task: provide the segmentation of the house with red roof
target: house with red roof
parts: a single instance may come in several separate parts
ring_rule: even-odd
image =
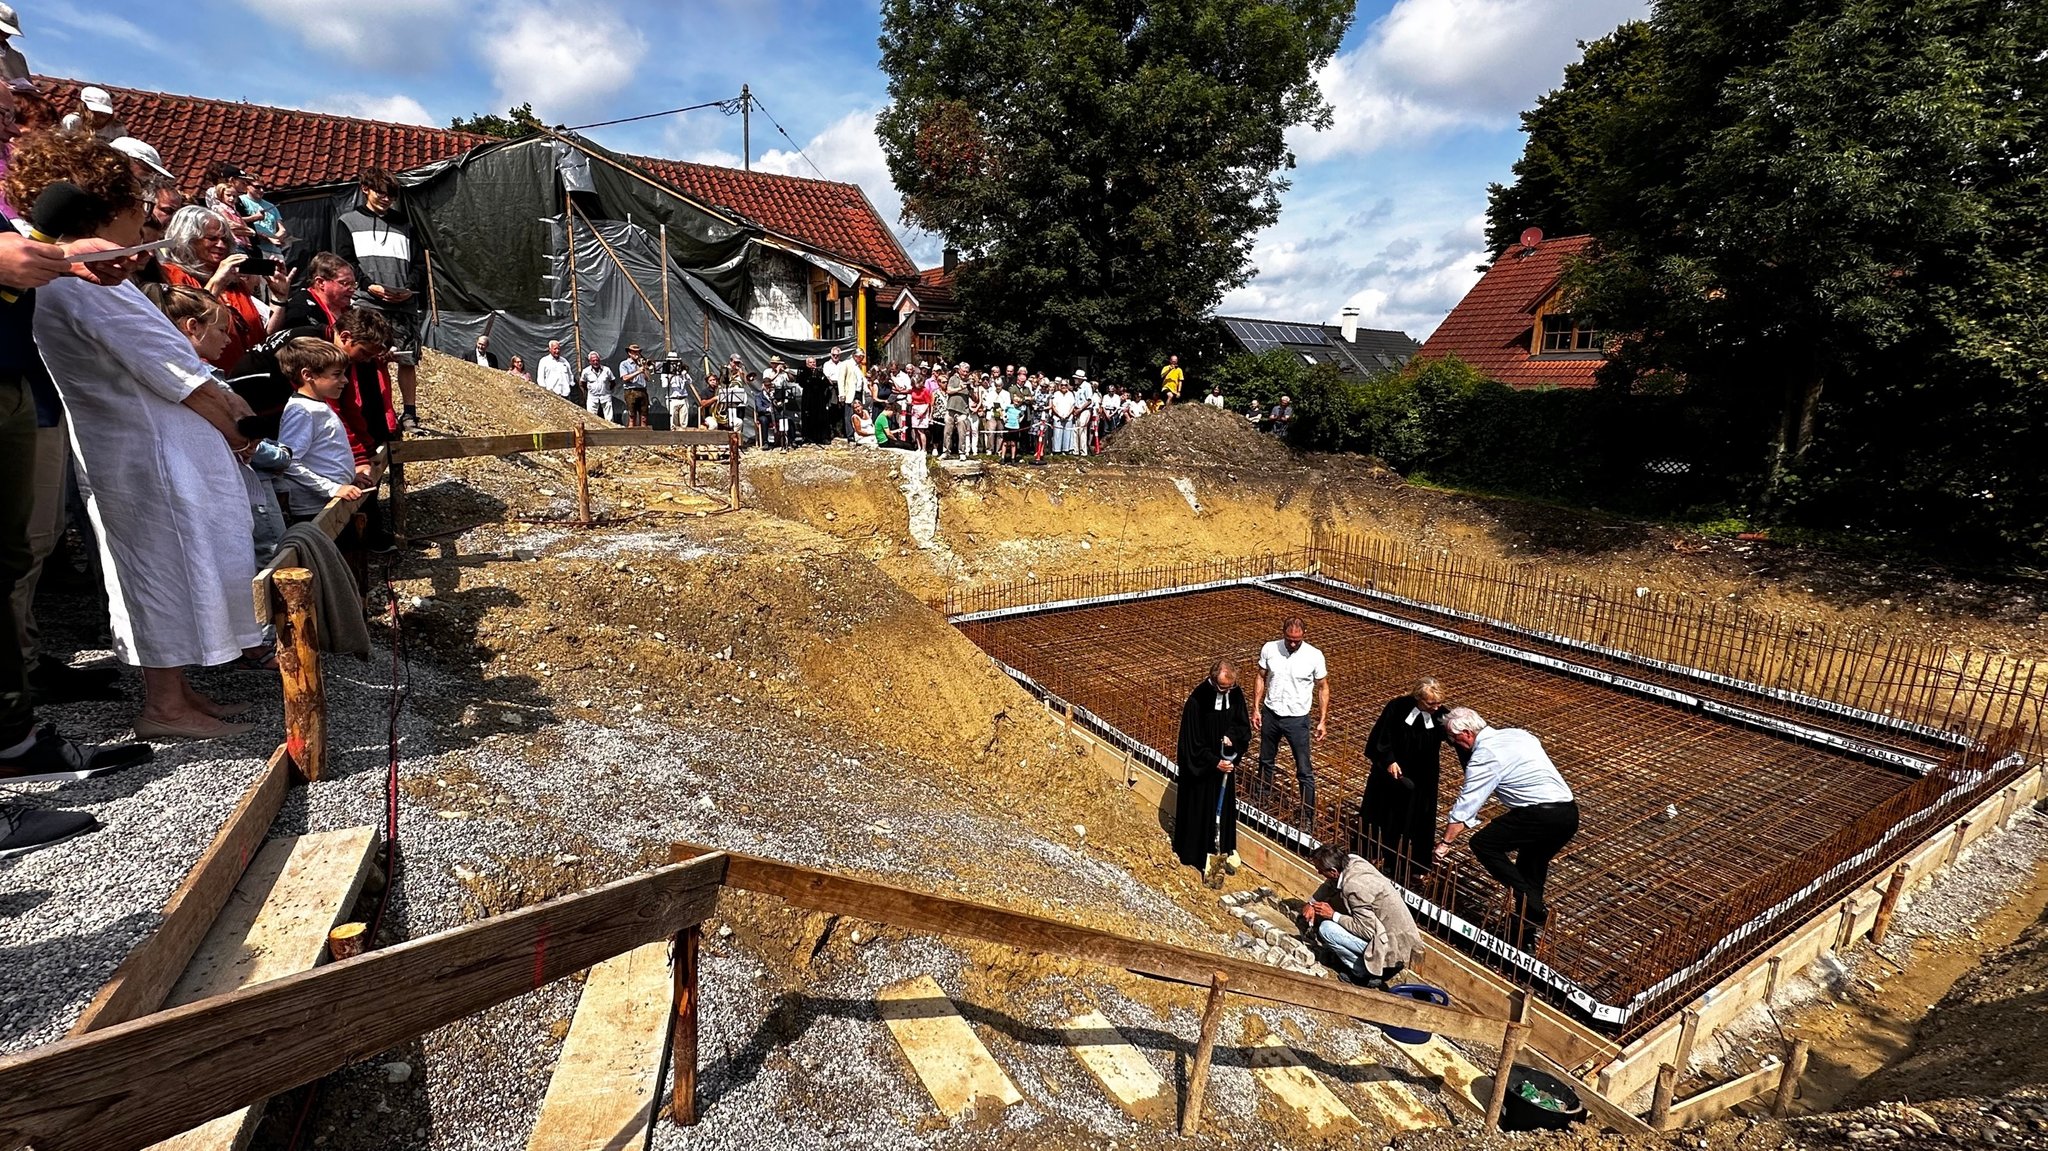
[[[1561,287],[1568,264],[1588,247],[1593,237],[1582,235],[1546,239],[1533,228],[1501,254],[1425,342],[1415,357],[1419,362],[1454,355],[1496,381],[1515,387],[1591,387],[1606,355],[1609,339],[1590,319],[1572,313]]]
[[[732,169],[653,157],[622,156],[637,172],[716,219],[747,230],[755,241],[747,246],[740,298],[725,301],[744,318],[775,338],[833,341],[866,348],[895,324],[889,302],[919,271],[863,191],[854,184]],[[155,147],[188,196],[200,192],[207,165],[219,160],[234,162],[273,189],[343,184],[371,165],[402,172],[453,159],[479,147],[503,143],[494,137],[433,127],[102,85],[110,94],[129,133]],[[38,76],[37,81],[60,112],[77,108],[79,90],[90,81]]]

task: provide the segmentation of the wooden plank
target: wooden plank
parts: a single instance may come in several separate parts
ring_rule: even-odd
[[[1105,964],[1164,981],[1205,987],[1219,971],[1227,975],[1231,992],[1369,1021],[1416,1028],[1478,1042],[1499,1043],[1506,1021],[1283,971],[1257,962],[1127,937],[1046,918],[742,855],[730,855],[726,885],[777,896],[794,905],[925,932],[971,938]],[[688,858],[710,849],[677,843],[677,858]]]
[[[393,461],[407,463],[465,458],[505,456],[530,452],[569,449],[573,442],[573,430],[540,430],[529,433],[486,436],[448,437],[403,440],[391,445]],[[590,447],[633,447],[674,448],[695,446],[724,447],[730,442],[728,432],[703,429],[664,431],[653,429],[587,428],[586,441]]]
[[[135,1151],[227,1112],[308,1082],[375,1053],[695,923],[710,913],[725,870],[725,858],[712,856],[621,881],[87,1034],[0,1059],[0,1148],[30,1143],[39,1151]]]
[[[1263,1041],[1247,1049],[1248,1062],[1257,1081],[1271,1092],[1309,1128],[1320,1131],[1335,1127],[1359,1126],[1357,1117],[1302,1061],[1299,1054],[1277,1037],[1267,1036]]]
[[[1665,1131],[1676,1130],[1706,1123],[1725,1115],[1737,1105],[1776,1091],[1783,1077],[1783,1066],[1774,1058],[1754,1071],[1673,1104]]]
[[[528,1145],[528,1151],[612,1151],[644,1143],[653,1120],[660,1089],[659,1074],[669,1021],[669,940],[648,943],[591,968]]]
[[[1389,1077],[1377,1077],[1354,1085],[1371,1118],[1392,1134],[1448,1126],[1445,1117],[1419,1093],[1412,1083]],[[1351,1066],[1387,1074],[1386,1070],[1369,1051],[1351,1061]]]
[[[1434,1036],[1424,1044],[1394,1043],[1395,1047],[1425,1075],[1439,1082],[1443,1094],[1459,1107],[1474,1116],[1484,1118],[1488,1101],[1477,1093],[1476,1086],[1485,1073],[1440,1036]]]
[[[952,1120],[972,1110],[984,1117],[1023,1100],[1021,1094],[931,975],[924,975],[880,989],[876,996],[879,1013],[939,1110]]]
[[[165,1005],[172,1008],[317,967],[325,955],[328,932],[352,909],[373,861],[377,835],[372,827],[271,840],[251,863]],[[244,1151],[262,1120],[261,1100],[155,1145],[155,1151]]]
[[[131,952],[81,1015],[69,1034],[80,1035],[131,1020],[157,1010],[183,973],[255,853],[261,845],[288,789],[291,768],[286,750],[280,746],[257,775],[213,839],[159,913],[159,927]]]
[[[1148,1059],[1099,1011],[1090,1011],[1071,1018],[1061,1030],[1067,1046],[1122,1110],[1137,1120],[1162,1124],[1173,1118],[1173,1104],[1166,1083]]]

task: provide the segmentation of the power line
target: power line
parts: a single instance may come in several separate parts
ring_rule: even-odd
[[[710,108],[718,108],[727,115],[736,114],[740,109],[740,98],[734,97],[727,99],[707,102],[680,108],[648,113],[639,115],[569,127],[564,130],[577,131],[634,122]]]
[[[781,135],[790,142],[793,148],[817,174],[820,179],[829,179],[823,171],[818,167],[765,107],[757,96],[752,96],[752,103],[760,108]]]

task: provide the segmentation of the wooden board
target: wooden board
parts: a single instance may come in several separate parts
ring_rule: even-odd
[[[69,1033],[78,1035],[140,1017],[158,1009],[193,957],[248,864],[262,843],[290,785],[290,766],[285,747],[278,747],[164,907],[156,931],[135,948],[91,1002]]]
[[[1166,1083],[1151,1063],[1100,1011],[1091,1011],[1068,1020],[1061,1032],[1068,1046],[1121,1109],[1139,1121],[1165,1123],[1173,1120],[1175,1108]]]
[[[505,456],[534,451],[566,450],[574,446],[574,432],[567,430],[546,430],[523,434],[409,439],[390,444],[392,461],[403,463],[490,456]],[[586,433],[586,445],[592,448],[641,447],[727,447],[730,442],[730,432],[699,429],[664,431],[651,429],[591,428]]]
[[[1609,1129],[1623,1135],[1647,1139],[1657,1134],[1647,1123],[1598,1092],[1583,1080],[1526,1043],[1517,1061],[1562,1079],[1572,1087],[1593,1119]]]
[[[747,856],[729,855],[727,886],[777,896],[794,905],[930,933],[969,938],[1104,964],[1156,979],[1206,988],[1217,971],[1227,975],[1231,993],[1375,1022],[1415,1028],[1485,1043],[1500,1043],[1506,1021],[1286,971],[1243,958],[1133,938],[967,900],[940,896]],[[674,857],[681,859],[709,852],[709,848],[677,843]]]
[[[1398,1050],[1415,1064],[1423,1074],[1440,1082],[1443,1094],[1454,1104],[1476,1115],[1485,1116],[1488,1100],[1477,1091],[1477,1084],[1486,1074],[1440,1036],[1433,1036],[1428,1042],[1421,1044],[1394,1043]]]
[[[1413,1084],[1394,1078],[1369,1051],[1351,1061],[1351,1066],[1365,1069],[1375,1077],[1353,1085],[1371,1118],[1392,1134],[1448,1126],[1446,1118],[1420,1094]]]
[[[373,863],[377,831],[364,827],[281,839],[266,844],[250,864],[186,970],[165,1001],[166,1007],[177,1007],[314,968],[325,958],[327,933],[347,916]],[[258,1101],[156,1145],[158,1151],[244,1151],[261,1120],[262,1104]]]
[[[1784,1066],[1773,1058],[1754,1071],[1706,1090],[1673,1105],[1665,1130],[1675,1130],[1700,1125],[1721,1117],[1736,1106],[1775,1091],[1784,1073]]]
[[[1020,1093],[933,978],[927,975],[888,986],[877,993],[878,1012],[937,1106],[948,1118],[957,1119],[971,1110],[984,1117],[1023,1100]]]
[[[87,1034],[0,1059],[0,1148],[29,1143],[39,1151],[136,1151],[240,1107],[320,1078],[332,1071],[645,943],[670,937],[710,915],[725,872],[725,857],[713,856],[634,877]]]
[[[1247,1059],[1256,1080],[1270,1091],[1308,1127],[1320,1131],[1333,1127],[1359,1126],[1358,1118],[1303,1062],[1294,1050],[1277,1037],[1270,1036],[1247,1049]]]
[[[670,1024],[670,942],[657,940],[592,967],[584,985],[570,1029],[545,1096],[527,1151],[612,1151],[644,1145],[659,1102],[661,1062]]]

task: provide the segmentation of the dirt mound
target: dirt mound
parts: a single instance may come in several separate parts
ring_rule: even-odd
[[[1132,422],[1106,439],[1101,458],[1110,462],[1145,465],[1178,464],[1262,469],[1294,465],[1293,452],[1279,438],[1258,431],[1241,415],[1195,402],[1177,405]]]

